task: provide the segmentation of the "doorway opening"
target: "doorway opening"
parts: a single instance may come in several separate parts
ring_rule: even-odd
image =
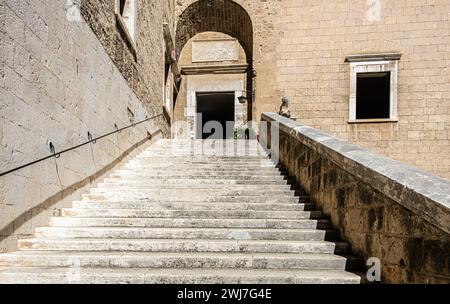
[[[196,94],[197,100],[197,109],[196,113],[197,117],[196,136],[199,139],[231,139],[234,137],[235,117],[235,92],[203,92]]]

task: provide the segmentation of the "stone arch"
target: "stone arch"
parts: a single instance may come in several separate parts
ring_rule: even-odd
[[[186,8],[178,18],[176,33],[176,55],[178,59],[185,44],[197,34],[208,31],[224,33],[238,39],[245,51],[249,65],[252,66],[253,54],[253,26],[251,18],[245,9],[239,4],[231,0],[200,0],[193,3]]]
[[[198,34],[209,31],[214,32],[221,32],[237,39],[244,49],[248,65],[247,80],[247,117],[248,121],[252,120],[252,112],[255,95],[254,90],[254,80],[255,74],[253,70],[253,24],[251,18],[246,9],[236,2],[231,0],[198,0],[187,6],[178,18],[176,32],[176,58],[178,60],[184,47],[189,40]]]

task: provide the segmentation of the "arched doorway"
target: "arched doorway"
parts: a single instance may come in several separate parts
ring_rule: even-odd
[[[254,100],[254,93],[253,50],[253,27],[251,19],[246,10],[239,4],[231,0],[200,0],[191,4],[182,12],[177,21],[176,38],[176,54],[177,60],[180,60],[183,50],[191,40],[203,33],[210,32],[216,32],[228,35],[236,39],[244,51],[247,65],[243,71],[245,75],[245,88],[241,95],[246,97],[245,104],[245,123],[252,121],[252,107]],[[209,69],[202,69],[203,73],[220,74],[227,74],[223,70],[214,72],[213,63],[204,62],[204,65],[208,65]],[[230,65],[229,71],[236,71],[235,67]],[[192,98],[189,95],[188,99]],[[187,114],[192,115],[193,113]]]

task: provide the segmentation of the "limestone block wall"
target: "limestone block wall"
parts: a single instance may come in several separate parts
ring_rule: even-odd
[[[214,2],[220,7],[225,2],[233,1],[242,7],[251,18],[252,25],[253,37],[246,37],[242,35],[242,42],[249,40],[253,41],[253,50],[252,59],[253,67],[257,73],[253,86],[256,94],[252,107],[253,121],[259,121],[261,113],[267,110],[267,105],[271,109],[275,106],[280,106],[282,93],[276,85],[277,71],[277,48],[280,42],[280,37],[282,33],[279,25],[283,12],[282,8],[284,1],[274,0],[261,1],[249,0],[224,0]],[[221,9],[221,11],[226,11],[226,18],[221,18],[224,15],[212,16],[206,20],[201,20],[202,24],[207,28],[214,28],[216,23],[228,23],[237,32],[249,32],[245,28],[246,24],[239,21],[240,16],[236,16],[236,12]],[[187,8],[199,0],[180,0],[176,2],[175,10],[178,22],[180,17]],[[205,2],[208,0],[200,0]]]
[[[302,0],[269,0],[265,1],[243,0],[234,0],[249,13],[253,27],[253,67],[257,74],[255,82],[256,97],[253,106],[253,119],[258,122],[262,112],[278,110],[283,96],[290,97],[292,115],[307,124],[390,157],[450,179],[450,68],[450,39],[449,30],[450,2],[443,0],[430,0],[406,1],[378,0],[369,2],[365,0],[322,0],[318,1]],[[397,52],[403,55],[399,62],[398,93],[398,123],[349,124],[350,66],[344,61],[347,55],[378,52]],[[177,0],[176,12],[178,16],[196,0]],[[212,15],[210,19],[201,21],[213,23],[218,21]]]
[[[245,52],[241,44],[234,37],[218,32],[205,32],[195,36],[186,43],[183,48],[178,62],[179,66],[199,66],[223,64],[242,64],[247,62]],[[215,49],[211,50],[211,43],[216,43],[220,41],[236,43],[236,45],[233,51],[235,58],[232,59],[228,58],[222,58],[223,54],[227,54],[231,52],[230,48],[230,44],[225,44]],[[194,42],[197,44],[199,54],[194,54],[193,47]],[[202,57],[200,61],[195,61],[195,56]],[[208,54],[213,58],[207,58],[208,52],[211,52],[212,50],[213,54]]]
[[[398,1],[380,0],[369,2],[364,0],[356,1],[345,0],[325,1],[283,0],[282,14],[277,25],[282,33],[277,48],[276,80],[275,91],[290,97],[293,115],[304,123],[380,153],[450,179],[450,33],[450,2],[439,0]],[[344,61],[347,54],[397,52],[402,53],[398,73],[398,123],[349,124],[350,66]],[[277,109],[275,101],[261,105],[260,111],[273,111]]]
[[[236,127],[245,124],[247,115],[246,106],[239,103],[237,97],[245,94],[246,88],[246,76],[245,71],[241,73],[218,72],[221,68],[225,68],[234,65],[246,65],[246,56],[243,47],[234,39],[226,34],[215,32],[205,32],[195,36],[187,42],[183,49],[178,63],[182,70],[187,67],[190,68],[200,68],[208,66],[213,66],[217,69],[212,72],[199,72],[196,74],[183,75],[174,111],[173,121],[175,122],[172,128],[173,137],[180,138],[189,138],[191,132],[195,132],[196,124],[195,120],[196,106],[196,92],[226,92],[230,91],[235,92],[235,114]],[[220,56],[234,52],[235,58],[231,59],[224,59]],[[212,56],[214,58],[209,58],[195,61],[195,56],[200,57]],[[198,55],[192,50],[197,46]],[[221,41],[225,41],[223,45],[215,45]],[[211,50],[211,44],[215,47]]]
[[[115,14],[115,6],[116,0],[82,0],[81,5],[81,12],[83,17],[90,26],[112,60],[127,81],[129,85],[148,111],[152,113],[160,113],[163,102],[164,88],[164,52],[166,48],[164,38],[163,24],[167,22],[174,38],[175,19],[174,12],[175,0],[137,1],[137,32],[135,45],[130,45],[117,22]]]
[[[0,5],[0,73],[0,172],[5,171],[50,154],[48,141],[52,141],[57,151],[88,141],[88,131],[95,137],[125,126],[160,112],[162,107],[163,69],[158,57],[140,56],[152,51],[139,48],[137,58],[145,62],[132,68],[134,74],[145,75],[141,80],[131,77],[124,72],[127,62],[117,63],[126,55],[113,57],[92,29],[91,25],[65,0],[31,1],[1,0]],[[166,122],[160,118],[152,122],[140,125],[63,155],[57,159],[51,159],[0,178],[0,252],[14,249],[18,238],[30,235],[36,226],[46,225],[48,217],[61,207],[66,206],[98,181],[111,170],[119,165],[129,156],[152,142],[147,139],[148,134],[153,135],[153,141],[166,134],[168,130]],[[162,20],[164,13],[162,4],[147,7],[150,13]],[[95,19],[106,24],[106,13],[98,10]],[[145,74],[141,67],[154,65],[155,73]],[[101,1],[110,4],[115,1]],[[163,1],[165,7],[170,1]],[[149,33],[141,33],[144,38]],[[161,74],[156,72],[161,66]],[[153,74],[161,76],[151,78]],[[148,95],[143,98],[143,92]]]
[[[340,231],[342,238],[351,244],[353,253],[367,260],[372,257],[380,259],[381,263],[382,281],[388,283],[450,283],[450,277],[450,189],[450,182],[348,143],[315,129],[271,113],[263,113],[262,123],[268,123],[269,133],[262,132],[260,139],[265,143],[271,143],[272,154],[279,159],[281,166],[285,167],[301,188],[309,194],[312,200],[330,219],[334,227]]]

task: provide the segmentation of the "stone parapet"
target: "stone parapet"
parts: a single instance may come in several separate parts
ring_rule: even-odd
[[[277,133],[275,128],[279,129],[279,150],[276,154],[275,146],[271,147],[273,156],[278,156],[281,167],[285,168],[303,190],[310,194],[312,201],[318,205],[331,220],[333,225],[339,229],[342,237],[350,242],[354,253],[365,258],[376,257],[381,260],[382,280],[389,283],[446,283],[450,282],[449,260],[450,238],[450,183],[443,179],[351,144],[312,128],[273,113],[263,113],[262,121],[267,123],[272,135]],[[267,142],[267,136],[260,134],[261,141]]]

